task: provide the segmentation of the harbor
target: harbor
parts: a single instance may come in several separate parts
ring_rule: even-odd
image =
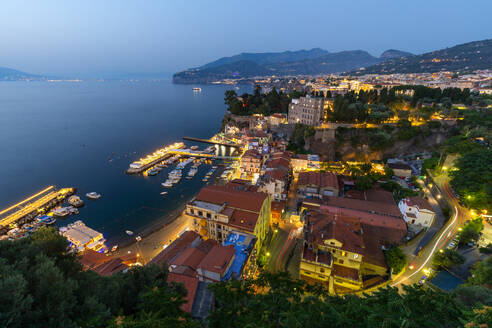
[[[55,186],[50,186],[37,193],[1,211],[0,212],[0,235],[5,235],[9,232],[25,224],[30,223],[36,219],[36,217],[41,217],[45,214],[48,213],[59,204],[75,193],[75,188],[62,188],[57,190]],[[40,222],[53,222],[51,221],[41,220]]]
[[[164,148],[157,150],[153,153],[130,164],[130,166],[125,173],[129,174],[137,174],[145,171],[150,168],[171,157],[173,150],[181,149],[185,147],[183,143],[175,143]]]

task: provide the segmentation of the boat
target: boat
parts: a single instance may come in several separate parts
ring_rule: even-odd
[[[138,236],[135,238],[137,242],[140,242],[142,239],[142,237]]]
[[[168,194],[168,192],[162,192],[159,194],[164,195]]]
[[[166,182],[160,184],[164,187],[165,187],[169,188],[173,186],[173,183],[171,181],[167,180]]]
[[[193,91],[197,92],[201,92],[203,90],[199,87],[195,87],[194,86]]]
[[[130,236],[134,235],[133,234],[133,232],[129,230],[126,230],[126,233]]]
[[[92,200],[98,199],[102,196],[101,195],[95,192],[90,192],[85,195],[90,199],[94,199]]]
[[[118,249],[118,245],[114,245],[111,250],[113,252],[114,252]]]
[[[67,206],[67,210],[68,210],[70,214],[79,214],[79,213],[78,209],[73,206],[69,206],[68,208]]]
[[[148,176],[153,176],[158,174],[160,172],[156,169],[150,169],[147,173]]]
[[[207,182],[208,180],[208,178],[203,178],[202,180],[203,182]]]
[[[80,207],[84,205],[84,203],[80,197],[76,195],[73,195],[68,198],[68,200],[69,204],[76,207]]]
[[[49,218],[43,221],[43,223],[48,224],[46,225],[50,225],[56,222],[56,219],[52,217],[49,217]]]
[[[190,147],[191,150],[195,150],[199,149],[199,147],[195,145]]]
[[[52,210],[53,215],[60,217],[64,217],[70,214],[68,208],[64,207],[57,207]]]

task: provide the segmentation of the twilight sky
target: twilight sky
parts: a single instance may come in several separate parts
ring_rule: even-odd
[[[81,76],[102,76],[115,73],[144,73],[173,72],[201,65],[218,58],[244,52],[261,52],[321,48],[331,51],[362,49],[376,56],[385,50],[391,48],[420,53],[471,41],[492,38],[492,23],[490,19],[492,0],[414,0],[410,1],[390,0],[299,1],[279,0],[201,0],[35,0],[0,1],[0,66],[14,68],[33,73]]]

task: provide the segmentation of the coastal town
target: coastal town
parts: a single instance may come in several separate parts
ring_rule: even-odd
[[[214,296],[208,285],[225,281],[255,278],[262,272],[288,272],[291,277],[325,288],[333,295],[370,293],[387,286],[398,287],[415,284],[449,292],[463,284],[476,264],[487,259],[492,245],[492,228],[489,215],[490,203],[473,202],[472,198],[482,197],[478,192],[465,194],[452,188],[459,186],[453,173],[460,169],[460,157],[473,150],[472,156],[489,151],[490,133],[473,126],[472,118],[483,117],[492,107],[492,71],[480,71],[457,78],[453,73],[377,75],[350,77],[335,76],[284,78],[273,77],[255,80],[254,94],[237,95],[233,89],[225,93],[227,109],[221,131],[206,140],[197,136],[184,138],[209,146],[203,150],[178,141],[130,164],[126,174],[140,174],[158,179],[163,169],[170,168],[161,193],[165,197],[182,178],[193,179],[201,167],[209,171],[201,179],[203,185],[173,221],[146,235],[136,235],[131,231],[126,232],[134,241],[126,245],[107,245],[103,234],[87,226],[80,220],[59,228],[84,269],[108,276],[139,266],[166,265],[169,271],[168,282],[184,283],[187,292],[182,309],[203,320],[212,309]],[[73,188],[57,190],[51,187],[1,212],[2,239],[20,239],[66,215],[76,215],[76,208],[84,203]],[[97,199],[102,195],[89,192],[85,197]],[[459,134],[466,124],[467,135]],[[70,207],[61,206],[67,197]]]

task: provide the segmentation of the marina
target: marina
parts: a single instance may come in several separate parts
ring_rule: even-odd
[[[75,188],[62,188],[58,190],[53,186],[49,186],[43,190],[1,211],[0,212],[0,234],[5,233],[10,229],[15,228],[20,225],[31,222],[38,216],[49,212],[54,207],[62,202],[68,197],[75,193]]]
[[[158,150],[153,153],[130,164],[130,166],[125,173],[129,174],[135,174],[140,173],[171,157],[172,155],[172,150],[181,149],[185,147],[183,143],[175,143],[164,148]]]

